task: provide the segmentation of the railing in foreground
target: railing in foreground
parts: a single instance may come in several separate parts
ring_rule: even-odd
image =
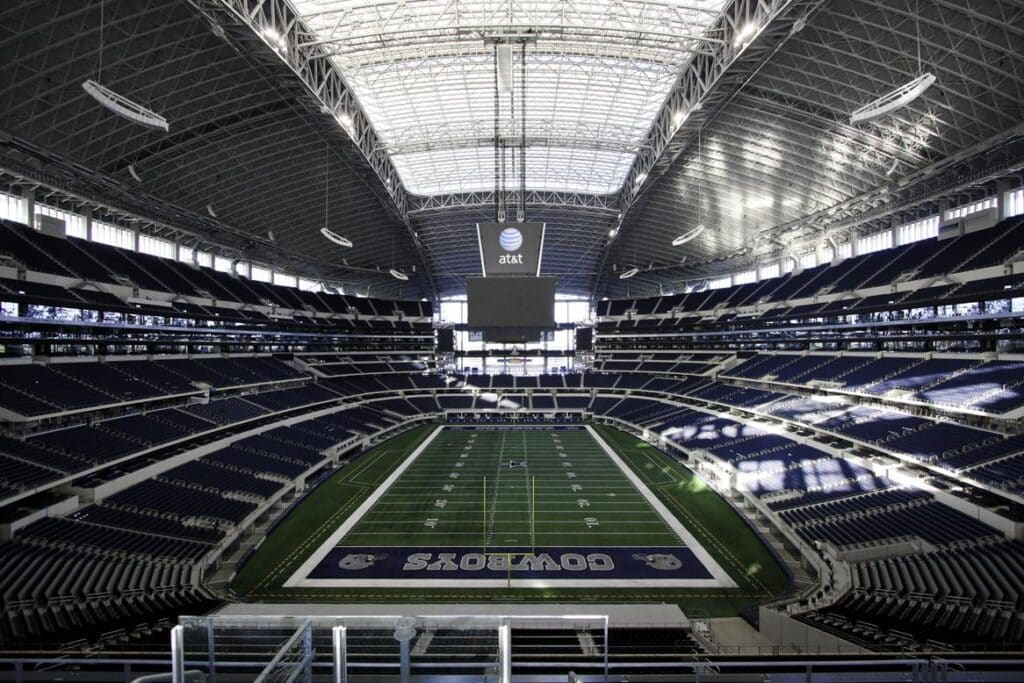
[[[601,680],[609,681],[608,615],[591,614],[545,615],[448,614],[436,616],[302,616],[298,617],[232,616],[182,617],[171,634],[173,683],[184,683],[184,671],[205,660],[205,669],[214,677],[225,665],[238,672],[243,666],[255,681],[311,681],[318,655],[329,653],[333,682],[344,683],[368,675],[396,676],[404,683],[412,680],[414,674],[448,676],[453,672],[479,680],[509,683],[513,680],[513,657],[518,654],[522,663],[540,663],[573,651],[579,664],[597,671]]]
[[[705,657],[700,661],[673,661],[632,663],[610,662],[609,680],[655,681],[667,683],[728,679],[732,683],[799,680],[803,683],[831,683],[866,680],[887,681],[897,680],[909,683],[1010,683],[1024,680],[1024,658],[894,658],[790,660],[786,659],[709,660]],[[168,659],[52,658],[0,659],[0,681],[27,683],[58,680],[102,681],[106,683],[137,683],[141,677],[163,674],[163,680],[173,681]],[[513,656],[512,683],[563,683],[570,680],[592,683],[606,680],[601,670],[574,662],[518,663]],[[349,664],[348,678],[338,677],[338,670],[331,661],[318,661],[310,665],[310,679],[300,670],[290,680],[352,683],[402,680],[399,663],[373,662]],[[221,662],[217,668],[216,677],[206,674],[207,662],[186,660],[186,683],[203,680],[230,683],[255,680],[252,665],[244,662]],[[470,671],[474,666],[451,662],[444,674],[430,673],[431,665],[411,664],[409,682],[453,683],[471,680],[493,682],[499,680],[496,676],[473,676]]]
[[[124,659],[82,656],[0,658],[0,681],[30,682],[64,680],[132,683],[138,679],[187,683],[200,679],[219,683],[282,681],[357,683],[361,681],[535,683],[575,680],[590,683],[627,680],[666,683],[714,680],[735,682],[790,681],[833,683],[857,680],[899,680],[911,683],[1024,682],[1024,653],[1017,651],[1004,656],[866,652],[847,656],[781,647],[724,650],[712,656],[687,642],[686,627],[679,624],[609,631],[609,617],[598,614],[543,616],[494,614],[421,616],[378,615],[342,616],[329,614],[330,605],[321,605],[322,615],[182,617],[172,630],[171,657]]]

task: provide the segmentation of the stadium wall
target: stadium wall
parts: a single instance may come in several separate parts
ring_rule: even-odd
[[[830,654],[862,654],[872,652],[867,649],[797,620],[773,609],[763,606],[759,607],[759,630],[762,635],[780,647],[792,648],[799,652],[814,653],[826,652]]]
[[[80,497],[76,495],[71,495],[51,505],[42,507],[28,514],[8,522],[0,524],[0,541],[8,541],[12,540],[16,532],[34,522],[47,517],[62,517],[70,514],[77,510],[82,504]]]

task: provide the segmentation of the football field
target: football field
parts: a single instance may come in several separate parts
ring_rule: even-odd
[[[546,546],[683,545],[678,537],[584,430],[473,430],[445,429],[342,540],[346,545],[476,546],[488,549]]]
[[[732,580],[629,467],[591,429],[577,426],[502,428],[441,426],[384,480],[284,584],[291,587],[428,586],[459,585],[580,586],[599,581],[604,585],[729,586]]]

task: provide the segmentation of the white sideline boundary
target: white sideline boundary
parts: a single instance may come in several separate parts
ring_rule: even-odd
[[[332,578],[308,578],[310,574],[379,500],[444,429],[446,425],[439,425],[388,477],[307,559],[283,584],[284,588],[501,588],[510,586],[506,579],[439,578],[435,579],[381,578],[350,579]],[[737,585],[688,530],[661,502],[590,425],[586,425],[586,431],[625,476],[651,507],[686,545],[713,577],[708,579],[617,579],[613,577],[585,579],[511,579],[511,588],[733,588]]]
[[[305,578],[377,502],[439,434],[444,429],[444,425],[439,425],[388,477],[321,545],[282,586],[287,587],[308,587],[324,585],[319,582],[328,580],[317,580]],[[317,582],[310,585],[311,580]]]
[[[598,434],[591,425],[586,425],[586,429],[593,439],[605,452],[648,503],[663,519],[666,523],[682,540],[714,577],[716,586],[732,588],[738,586],[683,524],[679,521],[642,481],[639,477]]]

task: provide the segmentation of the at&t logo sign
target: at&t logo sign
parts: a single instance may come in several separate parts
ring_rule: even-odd
[[[502,230],[499,236],[499,244],[505,252],[516,252],[522,247],[523,241],[523,235],[518,229],[510,227]],[[520,253],[504,253],[499,258],[499,263],[508,265],[515,264],[523,264],[523,255]]]

